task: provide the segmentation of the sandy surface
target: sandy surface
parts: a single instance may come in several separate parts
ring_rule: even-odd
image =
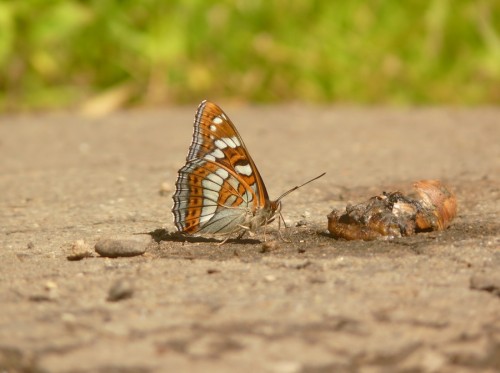
[[[175,241],[165,234],[174,230],[170,211],[176,172],[183,164],[191,138],[195,106],[165,110],[123,112],[95,120],[67,114],[0,117],[0,372],[278,372],[500,372],[500,109],[370,109],[295,106],[251,107],[225,106],[225,110],[235,122],[261,172],[271,197],[326,170],[326,176],[285,199],[282,214],[292,227],[282,232],[289,241],[263,248],[263,235],[219,246],[210,240]],[[449,184],[458,197],[459,214],[448,230],[386,241],[362,242],[337,241],[325,234],[329,211],[363,200],[382,191],[400,188],[422,178],[438,178]],[[76,262],[66,259],[73,242],[83,239],[92,249],[99,238],[151,232],[155,238],[143,256],[112,259],[95,255]],[[108,301],[109,291],[118,280],[133,293],[128,299]],[[277,223],[268,228],[267,240],[277,236]]]

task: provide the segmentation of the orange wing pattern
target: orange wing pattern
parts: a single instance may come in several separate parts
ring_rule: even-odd
[[[276,209],[269,199],[265,186],[257,169],[233,123],[220,107],[210,101],[203,101],[199,106],[195,117],[193,138],[185,164],[179,171],[176,186],[176,191],[173,197],[174,203],[173,211],[176,228],[181,232],[190,234],[197,233],[233,233],[265,224],[274,214]]]

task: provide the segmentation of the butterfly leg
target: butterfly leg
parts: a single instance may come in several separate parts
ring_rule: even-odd
[[[242,231],[237,237],[238,240],[242,239],[245,234],[247,233],[247,229],[243,229]]]
[[[264,225],[264,242],[267,242],[267,227],[268,223],[266,220],[266,223]]]
[[[217,244],[219,246],[221,246],[227,242],[231,235],[229,234],[228,234],[225,239]]]
[[[283,221],[284,227],[285,229],[289,227],[287,226],[283,216],[280,210],[279,214],[278,223],[278,231],[280,239],[285,242],[291,242],[291,240],[289,240],[285,239],[281,232],[281,221]]]
[[[250,232],[250,228],[242,225],[239,225],[238,228],[227,234],[227,236],[222,242],[218,243],[219,246],[224,245],[222,244],[226,243],[233,233],[237,233],[240,229],[241,231],[237,237],[238,240],[242,238],[245,234],[246,232]]]

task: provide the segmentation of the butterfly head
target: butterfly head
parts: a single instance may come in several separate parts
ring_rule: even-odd
[[[250,230],[254,231],[260,227],[268,224],[274,221],[276,217],[280,214],[281,206],[281,201],[278,200],[274,201],[267,200],[265,205],[255,211],[251,216],[247,224]]]
[[[281,200],[286,196],[292,192],[317,179],[325,175],[324,173],[300,185],[294,187],[290,189],[284,193],[277,199],[273,201],[268,201],[263,209],[261,215],[266,216],[264,220],[260,225],[267,224],[275,220],[276,216],[281,215],[281,211],[282,205]]]
[[[274,216],[280,213],[282,205],[280,200],[275,200],[277,201],[270,201],[270,208]]]

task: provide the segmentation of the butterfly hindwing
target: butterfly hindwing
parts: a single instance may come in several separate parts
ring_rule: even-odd
[[[184,167],[180,169],[174,196],[174,214],[176,225],[179,231],[190,233],[204,232],[211,233],[221,233],[235,230],[238,224],[242,224],[243,219],[248,209],[252,207],[256,198],[252,190],[245,189],[235,176],[219,165],[213,162],[198,159],[188,162]],[[223,210],[228,210],[222,214],[229,221],[223,224],[219,221]]]

